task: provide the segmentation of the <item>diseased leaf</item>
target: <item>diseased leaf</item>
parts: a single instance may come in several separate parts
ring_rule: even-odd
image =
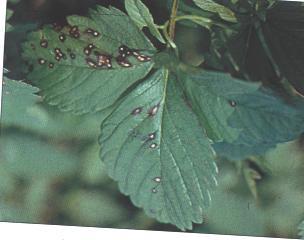
[[[228,8],[220,4],[219,4],[212,0],[193,0],[196,5],[202,9],[206,11],[207,11],[219,14],[220,17],[225,20],[231,22],[237,22],[237,20],[235,14]]]
[[[160,221],[173,224],[183,230],[192,228],[192,222],[201,223],[203,209],[210,203],[210,191],[216,184],[216,176],[217,170],[214,160],[214,154],[209,140],[200,126],[197,118],[183,100],[183,95],[177,80],[173,75],[169,75],[167,70],[159,69],[122,100],[123,101],[103,123],[101,129],[100,143],[101,147],[101,158],[105,163],[108,172],[111,177],[118,181],[120,189],[124,194],[129,195],[136,206],[143,207],[148,216],[155,217]]]
[[[303,124],[304,120],[303,115],[296,107],[290,106],[285,103],[271,91],[264,88],[258,88],[258,84],[244,82],[234,79],[223,74],[208,72],[203,72],[194,76],[189,75],[186,79],[186,84],[187,91],[196,112],[200,118],[202,126],[208,126],[207,131],[208,135],[213,139],[219,141],[223,140],[228,143],[232,143],[238,145],[242,144],[250,146],[256,146],[260,145],[271,146],[275,144],[292,140],[300,135],[303,131]]]
[[[54,105],[65,111],[71,111],[78,114],[100,111],[112,106],[123,93],[135,83],[144,77],[149,72],[153,65],[152,59],[146,55],[155,49],[150,42],[138,28],[134,24],[131,19],[118,9],[112,7],[108,9],[100,6],[95,10],[90,10],[90,18],[75,16],[71,16],[67,19],[70,26],[52,28],[48,25],[39,31],[32,33],[28,36],[28,40],[24,45],[23,57],[34,70],[27,77],[39,87],[44,98],[49,104]],[[136,52],[135,49],[141,49]]]
[[[149,10],[141,0],[125,0],[125,7],[128,13],[131,18],[141,30],[144,27],[148,27],[152,35],[157,38],[160,42],[165,43],[165,41],[156,26],[154,22],[153,17],[150,12]]]

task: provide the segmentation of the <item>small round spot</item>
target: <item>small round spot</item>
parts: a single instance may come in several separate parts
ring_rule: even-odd
[[[156,136],[156,134],[155,133],[152,133],[148,134],[148,139],[150,140],[154,140]]]
[[[158,183],[162,182],[161,181],[161,178],[159,177],[155,177],[153,180]]]
[[[126,58],[121,55],[120,55],[116,57],[116,60],[119,65],[126,68],[132,67],[132,65]]]
[[[157,193],[158,192],[156,188],[153,188],[152,191],[152,193]]]
[[[149,116],[153,116],[157,114],[155,113],[157,113],[159,109],[159,105],[157,105],[153,107],[148,111]]]
[[[41,58],[39,60],[38,58],[38,62],[40,65],[44,65],[46,62],[46,60]]]
[[[236,107],[237,103],[233,100],[229,100],[229,103],[231,107]]]
[[[89,49],[94,49],[96,47],[92,44],[90,44],[86,47]]]
[[[48,46],[48,41],[46,39],[42,39],[40,42],[40,46],[44,48],[47,48]]]
[[[142,112],[142,108],[141,107],[137,107],[139,108],[135,108],[132,112],[132,115],[137,115],[141,113]]]
[[[67,39],[66,38],[65,34],[60,34],[59,36],[59,40],[62,42],[63,42]]]
[[[150,146],[151,149],[155,149],[157,146],[157,144],[156,143],[152,143]]]
[[[75,59],[76,57],[77,56],[73,53],[70,53],[70,57],[71,59]]]
[[[48,67],[49,65],[49,68],[54,68],[54,63],[49,63]]]

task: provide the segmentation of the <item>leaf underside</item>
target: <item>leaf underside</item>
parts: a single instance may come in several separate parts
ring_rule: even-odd
[[[208,206],[210,199],[210,191],[216,184],[215,177],[217,170],[214,160],[214,154],[209,140],[200,126],[196,117],[183,100],[182,92],[175,77],[169,76],[167,70],[158,70],[143,83],[136,88],[102,124],[100,140],[101,148],[101,158],[105,163],[111,177],[118,181],[120,189],[124,194],[129,195],[136,206],[143,207],[148,216],[157,218],[160,222],[169,222],[184,230],[192,228],[192,222],[202,223],[202,208]]]

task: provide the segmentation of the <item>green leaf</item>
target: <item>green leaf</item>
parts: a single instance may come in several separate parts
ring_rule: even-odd
[[[299,226],[299,230],[300,230],[299,234],[303,240],[304,238],[304,220]]]
[[[128,213],[124,207],[119,205],[114,199],[109,196],[109,194],[90,190],[82,190],[80,189],[69,192],[64,198],[62,204],[63,212],[71,218],[72,223],[76,225],[87,226],[101,226],[103,227],[108,226],[112,226],[113,224],[123,220],[124,216],[127,216]]]
[[[201,74],[193,75],[189,75],[185,78],[187,91],[197,115],[200,117],[201,123],[207,130],[208,136],[215,140],[223,140],[229,143],[253,146],[261,145],[270,146],[275,144],[292,140],[298,137],[303,131],[303,124],[304,120],[303,115],[296,107],[290,106],[285,103],[271,91],[264,88],[258,88],[258,84],[252,83],[244,82],[228,77],[228,75],[210,72],[202,72]]]
[[[224,6],[219,4],[212,0],[193,0],[195,4],[203,10],[211,12],[216,13],[224,20],[231,22],[237,22],[237,20],[235,14],[228,8]]]
[[[241,81],[231,77],[230,75],[217,72],[202,71],[195,74],[188,74],[181,77],[184,83],[188,98],[193,109],[199,117],[202,125],[205,129],[209,138],[215,141],[220,141],[224,140],[228,142],[232,142],[237,139],[238,135],[240,134],[240,130],[229,126],[228,119],[236,109],[231,105],[239,95],[244,95],[257,90],[259,86],[258,84]]]
[[[218,156],[224,157],[229,159],[230,160],[240,161],[252,156],[259,156],[264,155],[267,151],[276,146],[275,144],[273,145],[269,144],[269,145],[263,143],[256,145],[248,145],[240,143],[238,144],[228,143],[224,141],[225,142],[219,142],[212,145]]]
[[[23,48],[23,57],[29,64],[34,66],[34,70],[27,77],[39,87],[44,98],[49,104],[58,106],[62,111],[70,111],[80,114],[99,111],[103,110],[113,105],[125,92],[129,88],[139,80],[145,77],[153,65],[153,61],[141,61],[131,56],[126,59],[131,62],[131,67],[124,67],[120,65],[116,59],[120,46],[125,45],[131,49],[140,49],[140,53],[145,54],[154,50],[152,44],[134,24],[132,20],[122,12],[115,8],[106,8],[98,6],[96,10],[90,10],[90,18],[75,16],[71,16],[67,18],[69,26],[62,28],[59,33],[49,26],[45,27],[41,30],[30,34]],[[102,67],[93,67],[89,65],[96,63],[98,58],[95,54],[101,55],[112,61],[112,67],[105,65]],[[90,43],[92,51],[87,52]],[[56,61],[57,56],[61,60]],[[55,53],[57,47],[57,55]]]
[[[176,78],[163,69],[159,69],[126,97],[123,101],[103,123],[101,129],[100,143],[101,147],[101,158],[105,163],[108,172],[111,177],[118,181],[120,189],[123,193],[130,196],[132,201],[136,206],[143,207],[148,216],[156,218],[162,222],[173,224],[183,230],[192,228],[192,222],[201,223],[203,209],[210,203],[210,191],[216,184],[216,176],[217,170],[214,160],[214,154],[209,140],[200,126],[198,120],[184,100],[183,94]]]
[[[15,125],[19,126],[34,125],[42,123],[39,119],[34,117],[33,111],[35,108],[36,104],[41,98],[35,94],[39,89],[27,84],[20,81],[15,81],[8,78],[4,76],[3,81],[3,96],[2,101],[1,124],[4,125]]]
[[[149,10],[141,0],[125,0],[125,7],[128,13],[131,18],[141,30],[144,27],[148,27],[153,36],[157,38],[160,42],[165,43],[165,41],[157,28],[157,27],[154,22],[153,17],[150,12]]]
[[[2,134],[0,139],[1,167],[14,176],[28,179],[47,178],[54,178],[60,176],[66,176],[74,174],[77,170],[78,166],[78,161],[77,156],[70,153],[42,140],[30,136],[13,134],[7,135]]]
[[[12,25],[7,22],[12,16],[14,13],[14,11],[8,8],[7,7],[6,14],[6,24],[5,31],[8,32],[12,31],[14,28]]]

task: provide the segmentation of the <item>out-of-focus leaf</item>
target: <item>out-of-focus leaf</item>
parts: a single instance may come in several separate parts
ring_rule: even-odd
[[[90,184],[104,183],[108,181],[109,179],[103,162],[100,160],[99,155],[100,150],[98,144],[91,146],[87,151],[86,151],[82,161],[83,161],[81,169],[81,175],[80,175],[83,180],[84,181]]]
[[[63,149],[58,146],[55,146],[48,142],[29,136],[23,135],[12,134],[8,135],[2,135],[0,140],[1,142],[0,146],[1,162],[1,167],[11,174],[20,178],[32,179],[45,178],[63,177],[71,175],[75,173],[79,165],[79,161],[77,155],[72,154]]]
[[[304,238],[304,220],[299,226],[299,230],[300,230],[299,234],[302,238],[303,240]]]
[[[12,16],[14,13],[14,11],[8,8],[7,7],[6,14],[6,24],[5,31],[8,32],[12,31],[14,28],[12,25],[7,22]]]
[[[183,94],[177,80],[172,73],[168,77],[168,70],[159,69],[127,96],[117,108],[102,124],[100,141],[101,149],[101,158],[105,163],[110,176],[118,181],[120,189],[124,194],[129,195],[136,206],[143,207],[147,215],[155,218],[162,222],[174,224],[181,229],[192,229],[192,222],[201,223],[203,208],[209,205],[210,199],[210,192],[216,184],[217,169],[214,160],[214,154],[209,141],[200,125],[197,118],[183,99]]]
[[[196,5],[202,9],[206,11],[207,11],[219,14],[220,17],[225,20],[229,22],[237,22],[236,16],[235,15],[233,11],[232,11],[228,8],[224,6],[219,4],[212,0],[193,0]]]
[[[78,114],[100,111],[112,106],[129,88],[139,80],[145,77],[153,66],[153,61],[148,58],[136,56],[126,56],[119,52],[120,46],[124,45],[131,49],[140,49],[140,54],[144,51],[154,51],[153,45],[137,27],[129,17],[119,10],[115,8],[105,8],[98,5],[97,10],[90,10],[90,18],[75,16],[71,16],[67,18],[69,25],[63,28],[58,32],[49,26],[46,26],[41,30],[31,33],[23,47],[23,57],[34,69],[27,77],[40,88],[45,101],[50,104],[58,106],[62,110],[67,111],[71,111]],[[116,59],[119,55],[121,59]]]
[[[1,125],[18,125],[20,126],[41,124],[45,115],[41,112],[33,112],[38,109],[35,108],[36,104],[40,99],[35,93],[39,90],[38,89],[20,81],[11,80],[4,76],[3,81],[3,94],[1,112]]]
[[[125,0],[125,7],[129,15],[139,28],[141,29],[144,27],[148,27],[152,35],[157,38],[160,42],[165,43],[165,41],[157,28],[157,27],[154,22],[153,16],[151,14],[149,10],[141,0]]]
[[[65,196],[64,200],[62,204],[63,211],[72,219],[73,223],[78,225],[85,226],[100,226],[105,227],[109,225],[120,221],[126,218],[127,214],[126,210],[107,194],[94,191],[82,190],[74,190]]]

